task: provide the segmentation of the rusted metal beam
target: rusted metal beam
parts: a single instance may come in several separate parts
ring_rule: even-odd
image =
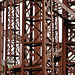
[[[43,14],[42,27],[42,58],[43,58],[42,60],[43,64],[42,62],[42,67],[43,75],[47,75],[46,68],[46,35],[45,22],[45,0],[42,0],[42,5],[43,9],[42,10]]]
[[[4,6],[3,4],[1,5],[3,9],[0,13],[3,12],[3,17],[5,16],[4,13],[4,8],[6,9],[6,19],[3,18],[3,19],[0,17],[0,28],[1,28],[1,20],[3,21],[3,25],[5,24],[5,27],[3,27],[3,29],[0,29],[0,41],[1,42],[4,35],[5,39],[5,48],[3,50],[3,45],[2,47],[1,44],[2,44],[4,43],[0,43],[0,59],[0,66],[1,67],[2,67],[1,62],[3,59],[1,55],[3,52],[2,50],[1,52],[1,47],[3,51],[5,49],[5,65],[4,69],[5,75],[9,74],[10,75],[14,74],[16,75],[18,74],[25,75],[23,74],[28,75],[56,75],[54,74],[63,75],[73,74],[75,73],[74,71],[75,63],[74,65],[75,59],[74,61],[75,55],[74,57],[75,53],[74,50],[75,42],[74,40],[75,28],[74,24],[71,23],[75,21],[74,19],[75,15],[75,14],[73,10],[71,8],[72,4],[75,4],[71,1],[63,0],[63,3],[62,3],[58,0],[21,0],[14,0],[12,3],[12,0],[4,0]],[[59,43],[59,21],[60,23],[59,17],[61,17],[63,21],[62,27],[63,33],[62,35],[63,39],[61,45],[62,43],[62,47]],[[22,3],[22,36],[21,38],[20,31],[20,18],[21,20],[20,11],[20,3]],[[7,64],[8,59],[12,59],[13,63],[13,67],[10,69],[11,68],[7,68],[8,64],[8,62]],[[20,52],[21,50],[20,46],[22,45],[22,53]],[[2,39],[1,37],[1,33],[3,30]],[[6,21],[6,24],[4,22],[3,20],[7,20]],[[0,72],[3,70],[0,68]],[[71,3],[71,6],[68,4]],[[60,12],[61,10],[62,12],[62,13]],[[72,67],[73,69],[70,68]],[[6,29],[4,28],[6,27]]]
[[[74,62],[75,63],[75,60],[74,60],[75,57],[73,57],[75,55],[75,53],[74,53],[74,43],[75,41],[73,40],[74,39],[74,36],[73,35],[75,30],[74,29],[75,29],[75,27],[73,28],[69,25],[69,23],[71,24],[72,22],[66,22],[66,20],[63,21],[63,25],[62,26],[63,26],[63,34],[62,35],[63,35],[63,40],[62,40],[62,73],[63,75],[74,74],[74,71],[75,69],[74,68],[75,66],[72,66],[74,64],[70,62]],[[63,2],[65,5],[69,5],[69,4],[67,4],[68,1],[67,0],[63,0]],[[68,13],[65,13],[66,15],[68,15]],[[73,68],[72,70],[71,68]],[[71,7],[72,5],[70,6]],[[68,18],[68,16],[67,17]],[[63,11],[64,12],[64,11]],[[70,33],[70,34],[69,34]],[[70,59],[71,58],[71,59]],[[74,69],[74,70],[73,69]]]
[[[53,55],[60,54],[58,53],[62,52],[62,48],[61,48],[55,52],[54,53]]]
[[[1,46],[2,42],[1,44],[2,39],[2,35],[1,37],[2,32],[1,29],[2,31],[1,27],[2,29],[1,17],[1,2],[0,4],[0,68],[1,70],[1,63],[2,61],[1,56],[2,44]],[[0,71],[0,75],[1,75],[1,71]]]
[[[56,3],[60,4],[60,6],[64,8],[67,12],[71,14],[75,17],[75,13],[65,5],[58,0],[55,0]]]

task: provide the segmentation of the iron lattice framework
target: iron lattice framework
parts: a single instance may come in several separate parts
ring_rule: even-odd
[[[63,2],[58,1],[60,0],[2,0],[4,1],[0,2],[0,75],[4,74],[5,75],[74,75],[75,73],[75,11],[73,8],[74,4],[75,6],[75,1],[73,0],[62,0]],[[59,42],[60,37],[59,36],[60,17],[62,20],[62,42]]]
[[[11,63],[8,63],[8,61],[12,61],[11,62],[13,66],[21,64],[20,63],[20,42],[21,42],[20,38],[21,40],[20,35],[20,1],[18,1],[12,0],[14,1],[10,0],[7,0],[6,3],[6,32],[5,30],[6,34],[6,43],[5,41],[6,45],[5,56],[5,63],[6,65]],[[7,65],[5,68],[5,72],[10,74],[10,73],[7,69]],[[15,72],[14,73],[15,75]]]
[[[23,5],[23,9],[24,9],[26,10],[22,12],[24,12],[23,15],[25,15],[23,19],[23,39],[22,37],[23,41],[22,40],[23,44],[23,47],[22,45],[23,50],[23,54],[22,58],[23,56],[22,60],[23,59],[22,63],[24,68],[22,70],[23,72],[21,73],[25,75],[27,73],[31,74],[29,75],[35,74],[39,74],[39,75],[43,74],[43,75],[47,74],[51,74],[53,66],[52,65],[53,60],[52,59],[53,55],[52,57],[52,32],[51,34],[52,28],[52,14],[51,16],[52,12],[51,14],[52,11],[51,4],[53,2],[49,1],[42,1],[44,0],[37,2],[39,1],[26,0],[28,1],[24,1]],[[43,15],[47,14],[46,15],[46,16]],[[50,2],[50,5],[47,4],[49,4]],[[48,13],[46,12],[49,11]]]
[[[20,6],[19,3],[16,4],[16,2],[15,1],[13,2],[12,1],[9,1],[7,10],[8,10],[8,13],[7,14],[9,15],[7,17],[8,18],[8,21],[7,21],[7,33],[6,34],[7,34],[7,42],[9,42],[7,43],[7,59],[9,59],[9,58],[12,59],[12,62],[14,60],[14,65],[16,65],[19,64],[20,56],[19,55],[20,55],[20,49],[19,48],[20,47],[20,17],[19,16],[20,16]],[[17,52],[17,53],[16,52]],[[16,55],[17,54],[17,55]]]
[[[62,53],[63,57],[63,62],[64,60],[63,64],[63,68],[64,66],[63,71],[63,75],[70,75],[68,74],[73,75],[75,74],[75,24],[74,26],[75,20],[74,22],[75,19],[73,18],[73,21],[69,22],[69,21],[67,22],[66,23],[64,19],[63,28],[63,48],[62,46],[63,50],[63,55]],[[75,11],[72,7],[74,5],[72,0],[68,1],[70,0],[66,1],[68,0],[65,0],[63,3],[67,5],[72,11]],[[67,17],[68,19],[72,17]],[[68,14],[66,13],[66,15],[70,15]]]

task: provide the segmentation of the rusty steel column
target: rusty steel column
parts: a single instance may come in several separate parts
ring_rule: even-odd
[[[1,49],[2,51],[1,40],[2,42],[1,38],[2,39],[1,33],[2,35],[1,30],[2,25],[1,22],[1,2],[0,5],[0,69],[1,71]],[[1,75],[1,72],[0,70],[0,73],[0,75]]]
[[[63,34],[62,47],[62,75],[70,75],[68,74],[73,75],[75,74],[75,50],[74,52],[75,46],[75,37],[74,39],[75,35],[75,16],[73,19],[68,13],[64,13],[67,15],[67,19],[71,19],[71,21],[69,21],[63,20],[63,32],[62,36]],[[75,12],[74,8],[71,7],[75,4],[72,3],[75,3],[75,1],[69,0],[71,1],[67,0],[63,0],[63,3],[74,12]],[[63,10],[63,12],[64,12],[64,11]]]
[[[14,66],[16,66],[16,67],[21,64],[20,61],[20,45],[21,41],[20,32],[20,0],[17,1],[13,0],[15,1],[10,0],[6,0],[6,33],[5,40],[6,38],[5,44],[6,42],[5,47],[6,47],[5,52],[5,74],[8,73],[9,74],[9,70],[7,70],[7,66],[11,64]],[[19,70],[16,70],[12,72],[14,74]],[[9,66],[8,69],[10,68]],[[10,71],[11,73],[11,69]]]
[[[63,24],[63,33],[61,34],[63,34],[62,47],[62,57],[63,55],[62,60],[62,74],[65,75],[66,75],[66,45],[65,47],[66,43],[66,27],[64,22]]]
[[[3,67],[2,64],[2,60],[5,59],[4,63],[5,63],[4,68],[4,75],[43,75],[74,75],[75,73],[75,16],[74,12],[75,12],[74,8],[71,7],[75,5],[75,1],[73,0],[63,0],[63,3],[58,0],[3,0],[4,4],[3,2],[2,5],[0,1],[0,75],[1,75],[1,67]],[[60,23],[59,17],[61,17],[63,21],[62,22],[62,43],[59,43],[59,21]],[[22,29],[20,27],[21,17],[22,19]],[[3,51],[4,49],[5,58],[3,56]],[[10,67],[9,67],[11,63],[13,66],[12,68]],[[22,9],[22,13],[20,13],[20,9]],[[22,38],[21,35],[20,30],[21,31],[22,31]],[[22,46],[22,50],[21,50],[21,46]],[[21,14],[22,16],[22,17],[20,16]],[[22,8],[21,6],[22,3]],[[20,52],[21,51],[22,51],[22,53]],[[2,11],[1,9],[2,7]],[[2,27],[3,25],[3,29]],[[4,47],[5,45],[5,49]],[[62,70],[62,74],[61,72]],[[5,22],[7,23],[4,23]]]
[[[25,34],[24,25],[25,25],[24,22],[24,17],[25,17],[24,13],[26,6],[26,2],[27,1],[23,0],[22,5],[22,10],[23,8],[22,13],[22,58],[21,71],[21,75],[24,75],[24,32]],[[26,72],[26,74],[27,74],[27,73]]]
[[[39,35],[40,35],[40,32],[38,32],[36,29],[34,33],[34,38],[35,38],[35,41],[37,39],[37,41],[40,41],[40,38]],[[35,8],[35,13],[37,13],[37,16],[41,15],[40,11],[39,13],[37,13],[38,12],[38,9],[37,8]],[[36,61],[38,59],[40,58],[36,54],[34,55],[34,60]],[[40,29],[40,24],[39,24],[36,21],[35,24],[37,28]],[[40,51],[37,51],[37,49],[38,47],[35,48],[36,52],[40,54]],[[39,20],[39,17],[35,17],[35,20]],[[37,2],[38,5],[41,4],[41,2]],[[37,36],[38,35],[38,36]],[[38,39],[37,38],[38,38]]]
[[[52,36],[53,36],[52,34],[53,32],[52,27],[53,29],[52,24],[52,5],[51,7],[52,2],[51,0],[47,1],[43,0],[42,1],[26,0],[28,1],[23,1],[23,20],[22,29],[23,27],[22,31],[23,29],[22,34],[23,32],[22,37],[22,67],[21,74],[32,74],[30,75],[34,74],[43,75],[52,74],[53,71],[51,70],[54,70],[52,65],[54,63],[53,60],[54,62],[53,58],[53,54],[50,53],[53,53],[53,43],[52,39],[53,41]],[[32,11],[34,10],[35,12]],[[50,6],[50,8],[48,7]],[[45,8],[46,6],[46,10]],[[51,34],[50,32],[51,30]],[[40,37],[40,41],[39,39]],[[36,58],[36,62],[35,60]],[[49,4],[50,2],[50,5]]]
[[[40,19],[41,15],[37,13],[41,13],[41,7],[38,3],[38,1],[31,1],[33,0],[28,1],[30,0],[26,1],[24,0],[23,3],[23,20],[22,29],[23,27],[22,31],[23,29],[22,34],[23,32],[22,37],[22,54],[23,52],[22,57],[22,67],[21,74],[31,74],[29,75],[33,74],[38,73],[41,71],[41,65],[40,67],[41,62],[41,58],[40,53],[37,53],[40,51],[41,47],[41,40],[38,41],[37,39],[39,38],[42,33],[40,29],[38,27],[38,25],[40,25],[39,27],[41,27],[41,25],[42,24],[40,24],[42,20],[41,21],[41,17]],[[33,13],[33,5],[37,11],[34,12],[36,13]],[[34,37],[36,31],[38,31],[36,32],[41,34],[38,34],[37,34],[35,39],[35,35]],[[37,59],[36,61],[33,59]],[[39,59],[36,58],[38,57]],[[29,8],[28,6],[29,4]],[[27,15],[28,13],[28,17]],[[36,19],[37,18],[39,19]]]
[[[62,75],[61,74],[61,67],[62,63],[61,65],[62,59],[61,61],[62,53],[62,52],[57,53],[61,48],[59,41],[59,20],[60,22],[59,17],[54,11],[53,13],[53,37],[54,35],[53,39],[54,39],[53,43],[54,47],[53,45],[54,51],[54,74]],[[57,3],[53,2],[53,9],[56,8],[57,8],[57,12],[59,11],[58,8],[59,10],[59,5],[57,4],[58,5],[54,5]],[[54,1],[55,0],[53,0],[53,1]],[[58,64],[57,65],[57,63],[58,63]]]
[[[5,61],[7,58],[7,41],[8,31],[8,27],[7,29],[8,25],[8,0],[6,0],[6,33],[5,40],[6,38],[5,42],[6,46],[5,44]],[[4,71],[4,75],[7,75],[7,61],[5,62]]]
[[[43,14],[41,15],[43,15],[42,26],[42,64],[43,62],[42,67],[43,75],[47,75],[46,68],[46,34],[45,21],[46,23],[45,18],[45,0],[42,0],[42,10]]]
[[[67,31],[66,27],[67,23],[64,19],[62,22],[62,75],[69,75],[67,74],[66,65],[66,53],[67,55],[66,50],[66,39]],[[66,0],[63,0],[63,2],[66,6]],[[63,9],[63,14],[65,12]],[[66,15],[68,14],[66,13],[65,13]]]

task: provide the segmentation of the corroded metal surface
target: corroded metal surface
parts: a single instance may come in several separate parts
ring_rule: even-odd
[[[0,75],[4,74],[5,75],[74,75],[75,73],[75,10],[71,7],[74,5],[75,1],[71,0],[63,0],[62,4],[59,0],[2,0],[4,1],[0,2]],[[60,17],[59,19],[60,16],[62,20],[62,42],[59,41],[60,37],[59,36]]]

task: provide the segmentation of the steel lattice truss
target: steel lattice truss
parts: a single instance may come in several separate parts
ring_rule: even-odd
[[[6,4],[7,8],[6,6],[7,13],[8,12],[6,16],[7,16],[6,25],[6,32],[5,30],[6,34],[6,51],[4,52],[6,52],[5,56],[6,64],[9,64],[8,61],[11,61],[13,65],[19,65],[20,63],[20,3],[16,3],[20,1],[14,1],[16,0],[13,1],[9,0],[5,3],[8,3]],[[6,70],[7,70],[7,69],[6,68]]]
[[[8,30],[7,35],[7,59],[10,59],[8,58],[12,59],[12,62],[14,59],[14,63],[15,65],[19,64],[20,60],[19,62],[20,58],[20,55],[19,57],[20,53],[20,48],[19,50],[20,44],[20,20],[19,22],[20,18],[19,16],[20,16],[19,12],[20,13],[19,9],[20,7],[18,3],[17,5],[14,1],[14,3],[10,2],[10,4],[8,4],[8,19],[7,32]],[[12,8],[12,6],[13,6],[13,7]]]
[[[65,68],[63,69],[63,74],[67,74],[68,75],[70,74],[70,75],[74,75],[75,74],[75,27],[74,27],[75,25],[74,26],[72,24],[74,24],[75,23],[75,21],[69,22],[63,24],[63,28],[65,28],[63,32],[64,34],[63,34],[63,38],[64,40],[63,40],[63,55],[64,55],[63,59],[65,62],[63,63],[63,67]],[[69,6],[69,4],[67,4],[69,1],[64,1],[65,4],[68,5],[68,7],[70,7],[71,8],[73,5]],[[70,2],[72,4],[72,1]],[[69,17],[67,17],[69,19]],[[66,71],[64,69],[66,69]],[[71,23],[74,22],[74,23]],[[65,44],[65,47],[64,47]],[[74,11],[74,10],[72,9]],[[64,64],[64,63],[66,63]],[[67,13],[66,13],[67,14]],[[65,38],[65,39],[64,38]],[[65,55],[64,54],[65,54]]]
[[[75,5],[75,1],[73,0],[62,0],[63,2],[58,1],[60,0],[2,0],[4,1],[0,2],[0,75],[4,74],[5,75],[74,75],[75,73],[75,10],[71,7]],[[60,37],[59,36],[60,17],[62,20],[62,42],[59,42]]]
[[[38,1],[33,2],[33,1],[28,0],[23,3],[27,5],[23,5],[26,7],[24,7],[25,11],[23,14],[25,15],[24,22],[24,27],[23,27],[25,31],[22,33],[24,33],[24,37],[21,39],[25,39],[23,40],[24,42],[24,47],[23,45],[24,51],[23,62],[24,66],[23,64],[24,69],[26,72],[23,72],[23,75],[24,73],[25,75],[28,70],[30,74],[42,74],[43,71],[42,66],[44,65],[45,67],[46,65],[45,70],[47,70],[47,73],[51,73],[52,71],[52,65],[51,67],[52,63],[52,59],[49,59],[53,57],[51,56],[52,48],[51,50],[52,46],[52,42],[51,39],[52,41],[52,36],[50,35],[53,35],[49,32],[51,32],[51,27],[52,27],[51,23],[52,23],[50,15],[51,13],[50,9],[48,5],[50,2],[51,1],[47,1],[44,3],[44,1],[42,5],[41,2],[36,2]],[[46,7],[44,10],[43,6],[44,8],[43,4],[46,4],[45,7]],[[33,13],[33,9],[34,7],[36,11]],[[43,49],[44,48],[46,49],[44,53]],[[45,14],[46,14],[46,17],[42,16]],[[41,62],[44,61],[42,62],[46,61],[44,64]],[[44,27],[44,21],[46,22]],[[43,56],[45,56],[45,59],[43,59]],[[49,11],[48,13],[46,12]],[[44,43],[45,40],[45,45]],[[41,52],[42,50],[42,54]],[[44,36],[45,35],[47,36]]]

